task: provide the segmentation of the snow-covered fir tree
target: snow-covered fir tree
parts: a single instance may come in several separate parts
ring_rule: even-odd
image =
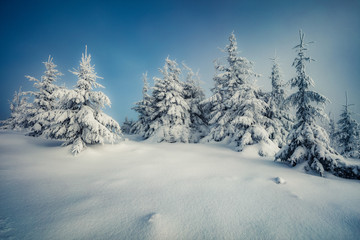
[[[204,111],[200,103],[205,99],[205,95],[200,85],[199,77],[198,73],[195,74],[192,69],[183,63],[183,66],[187,73],[186,80],[184,83],[184,97],[190,109],[190,132],[191,130],[190,137],[190,142],[199,142],[199,140],[208,134],[208,129],[205,116]]]
[[[101,110],[106,106],[110,106],[110,100],[102,91],[92,91],[96,88],[103,86],[96,82],[98,78],[93,65],[91,65],[91,55],[87,53],[87,47],[80,62],[80,68],[71,72],[79,78],[74,90],[59,89],[56,96],[60,98],[59,108],[49,112],[47,118],[52,124],[49,128],[45,129],[44,133],[49,138],[65,140],[64,145],[72,145],[72,153],[76,154],[84,150],[87,144],[105,143],[106,142],[112,143],[119,139],[121,134],[121,130],[119,124],[113,119]]]
[[[12,101],[10,103],[11,116],[7,119],[0,122],[0,129],[5,129],[21,131],[29,128],[29,117],[28,113],[33,109],[33,105],[29,101],[29,95],[27,92],[23,92],[21,88],[21,86],[18,91],[15,91]]]
[[[50,111],[55,109],[57,105],[57,101],[55,97],[54,92],[60,88],[55,84],[58,77],[62,75],[56,68],[56,66],[53,62],[53,58],[49,55],[48,61],[43,63],[45,66],[46,70],[40,80],[30,76],[26,76],[30,81],[34,81],[34,87],[39,90],[36,92],[31,92],[34,97],[33,103],[33,107],[30,111],[28,120],[30,125],[30,136],[37,136],[41,135],[44,130],[49,127],[50,123],[46,117],[46,112]]]
[[[235,146],[236,150],[241,151],[247,145],[252,145],[258,143],[262,143],[258,153],[261,155],[267,155],[266,149],[270,149],[276,145],[269,139],[269,134],[265,128],[271,120],[266,115],[266,103],[262,97],[262,93],[254,85],[255,79],[258,75],[253,70],[253,63],[243,57],[238,57],[236,37],[232,32],[229,39],[230,45],[226,46],[227,60],[227,65],[216,65],[217,73],[214,78],[215,86],[212,90],[213,94],[205,103],[211,106],[210,119],[209,123],[212,125],[211,131],[205,140],[210,141],[225,141]]]
[[[348,104],[347,93],[346,96],[346,102],[343,106],[344,108],[340,116],[338,123],[339,128],[337,134],[340,152],[344,157],[360,158],[360,144],[359,140],[360,134],[359,124],[352,117],[352,112],[348,108],[354,104]]]
[[[176,62],[167,58],[164,67],[160,71],[164,77],[160,78],[154,78],[155,84],[152,93],[152,107],[153,107],[150,119],[149,129],[145,132],[145,137],[157,142],[189,142],[190,132],[190,116],[188,104],[184,98],[184,89],[183,84],[180,80],[181,71]]]
[[[270,138],[280,149],[286,142],[286,138],[292,126],[292,118],[289,112],[289,107],[285,104],[286,94],[284,88],[285,84],[283,83],[279,64],[276,57],[272,59],[273,63],[272,70],[270,78],[272,86],[272,91],[268,94],[268,98],[267,100],[268,104],[267,111],[267,117],[273,121],[269,121],[269,124],[266,128],[267,132],[269,132]]]
[[[150,120],[150,115],[151,117],[153,111],[153,107],[152,103],[153,103],[151,95],[147,92],[149,92],[149,87],[147,77],[147,73],[143,74],[143,81],[144,83],[142,93],[143,97],[141,101],[137,102],[133,108],[132,109],[136,111],[138,114],[138,119],[133,125],[130,131],[131,133],[138,134],[144,138],[145,138],[149,137],[145,134],[147,134],[150,126],[151,121]]]
[[[131,120],[130,120],[126,117],[125,116],[125,120],[121,126],[122,133],[127,134],[131,134],[131,130],[134,124],[135,123]]]
[[[310,87],[314,86],[313,80],[307,75],[305,70],[306,62],[313,60],[305,54],[307,50],[308,43],[304,42],[304,33],[300,32],[300,44],[296,46],[297,56],[293,63],[297,73],[297,76],[291,79],[291,86],[298,91],[289,96],[287,100],[296,108],[296,117],[297,121],[290,133],[288,137],[289,143],[282,148],[275,156],[275,160],[280,160],[294,166],[303,162],[307,162],[305,169],[309,170],[311,169],[323,176],[325,171],[329,171],[340,177],[353,178],[360,178],[360,166],[352,166],[346,165],[342,158],[334,149],[330,147],[329,138],[327,132],[316,123],[316,117],[327,117],[323,110],[323,105],[328,101],[327,98],[309,89]]]

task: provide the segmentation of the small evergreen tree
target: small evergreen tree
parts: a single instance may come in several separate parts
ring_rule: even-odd
[[[182,82],[180,80],[181,71],[176,62],[167,58],[164,67],[160,71],[164,78],[154,78],[155,84],[152,93],[152,105],[153,109],[150,118],[149,129],[145,132],[145,137],[153,140],[157,142],[189,142],[190,132],[190,120],[189,107],[184,97],[184,90]]]
[[[138,134],[144,138],[148,137],[146,134],[149,129],[150,125],[150,116],[152,115],[153,109],[152,103],[153,101],[152,97],[149,94],[149,87],[147,77],[147,73],[146,73],[144,74],[143,75],[143,81],[144,83],[142,92],[143,96],[142,100],[136,103],[135,102],[135,107],[131,108],[134,110],[138,113],[138,119],[133,125],[130,131],[132,133]]]
[[[184,69],[187,71],[186,81],[184,83],[184,97],[190,109],[190,127],[191,131],[190,142],[199,142],[200,139],[207,135],[208,131],[207,122],[206,124],[206,119],[203,108],[202,109],[201,103],[205,98],[205,94],[200,86],[198,73],[194,73],[191,68],[183,64]]]
[[[359,140],[360,134],[359,124],[351,117],[352,113],[348,108],[354,104],[348,104],[347,93],[346,96],[346,102],[342,113],[338,122],[339,130],[337,134],[338,138],[339,148],[343,156],[348,157],[356,158],[360,158]]]
[[[18,91],[15,91],[14,96],[10,104],[11,116],[7,119],[0,122],[1,126],[0,129],[16,130],[19,131],[24,130],[29,128],[29,118],[28,114],[29,112],[33,107],[32,103],[28,102],[29,97],[27,92],[23,92],[21,88],[21,86]]]
[[[30,81],[34,81],[34,87],[39,90],[36,92],[32,92],[33,97],[34,95],[33,107],[30,111],[29,116],[29,123],[31,127],[29,135],[32,136],[40,136],[43,132],[45,128],[49,127],[50,123],[46,117],[46,113],[56,108],[57,102],[54,94],[59,88],[55,83],[58,77],[62,75],[56,68],[56,66],[53,62],[53,58],[49,55],[48,61],[44,63],[46,70],[41,78],[41,81],[35,78],[30,76],[26,76]]]
[[[316,92],[309,90],[310,86],[314,86],[314,81],[305,73],[305,63],[313,60],[305,55],[308,43],[304,43],[304,34],[300,30],[300,44],[295,47],[297,50],[297,56],[292,64],[296,68],[297,76],[291,79],[291,86],[296,87],[298,91],[289,96],[287,100],[296,108],[296,113],[297,121],[290,133],[288,137],[289,143],[280,150],[275,156],[275,160],[280,160],[294,166],[302,162],[308,162],[306,169],[312,169],[324,177],[324,171],[328,171],[333,173],[338,176],[348,178],[356,178],[360,179],[360,166],[350,166],[344,163],[341,157],[334,149],[330,147],[328,133],[316,123],[316,117],[326,117],[321,104],[323,104],[328,101],[325,97]],[[312,103],[318,104],[318,106],[313,106]]]
[[[228,65],[221,65],[215,66],[218,72],[214,78],[215,86],[213,90],[214,94],[206,103],[212,106],[210,117],[210,123],[212,126],[210,133],[206,138],[207,141],[224,141],[235,145],[236,150],[241,151],[246,145],[250,145],[258,143],[267,143],[264,145],[275,145],[269,138],[269,133],[264,129],[270,120],[266,115],[266,104],[262,97],[262,93],[254,85],[254,78],[258,76],[253,70],[252,63],[243,57],[238,57],[236,37],[232,32],[229,39],[230,43],[226,48]],[[260,148],[259,155],[266,155],[265,148]]]
[[[284,87],[285,85],[282,81],[282,79],[279,65],[276,57],[272,59],[273,63],[271,75],[270,77],[272,86],[272,90],[268,96],[267,103],[268,101],[267,116],[273,121],[269,121],[269,124],[266,129],[269,133],[269,136],[272,141],[277,144],[280,149],[286,142],[286,138],[291,128],[292,124],[292,118],[289,112],[289,107],[285,103],[286,97]]]
[[[110,99],[102,92],[92,90],[96,87],[104,87],[95,81],[100,77],[97,76],[93,65],[91,65],[91,55],[87,53],[87,47],[82,57],[79,69],[71,72],[78,77],[75,90],[59,89],[56,96],[60,98],[59,108],[49,112],[48,119],[52,124],[49,128],[45,129],[44,134],[49,138],[65,140],[64,146],[72,144],[72,153],[75,155],[83,150],[87,144],[92,144],[108,142],[112,143],[120,137],[121,131],[119,124],[109,116],[102,112],[102,108],[111,104]]]

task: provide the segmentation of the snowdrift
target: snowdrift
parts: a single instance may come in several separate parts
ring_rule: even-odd
[[[305,174],[300,166],[292,169],[281,163],[274,162],[272,157],[258,157],[256,147],[252,146],[245,148],[243,152],[235,152],[220,145],[204,144],[154,144],[147,142],[125,141],[115,145],[94,145],[74,158],[67,148],[60,147],[61,142],[28,137],[15,133],[1,132],[0,140],[0,239],[262,239],[357,239],[360,235],[360,181],[343,179],[330,175],[326,178]]]

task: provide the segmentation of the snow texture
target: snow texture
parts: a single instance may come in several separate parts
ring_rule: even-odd
[[[92,145],[75,159],[66,148],[62,148],[59,141],[28,137],[20,134],[2,132],[0,136],[0,192],[0,239],[26,239],[30,240],[47,239],[107,239],[111,240],[126,239],[271,239],[358,239],[360,232],[360,188],[359,181],[338,178],[326,172],[328,178],[321,178],[304,173],[300,168],[291,169],[266,157],[258,157],[256,145],[248,146],[240,153],[232,151],[218,144],[192,144],[170,143],[151,144],[144,142],[124,141],[118,144],[100,146]],[[286,180],[286,184],[274,184],[274,178],[280,176]]]

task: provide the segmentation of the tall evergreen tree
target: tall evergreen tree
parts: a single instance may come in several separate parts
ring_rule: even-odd
[[[356,120],[351,117],[352,113],[348,108],[354,104],[348,104],[347,93],[346,94],[346,102],[343,106],[344,108],[342,113],[338,122],[339,129],[337,134],[338,138],[339,148],[343,156],[348,157],[356,158],[360,158],[360,150],[359,146],[360,142],[359,143],[360,132],[359,125]]]
[[[288,137],[289,143],[280,150],[275,156],[275,160],[280,160],[294,166],[302,162],[307,162],[307,170],[311,169],[323,176],[325,171],[329,171],[340,177],[353,178],[360,178],[360,166],[348,166],[343,162],[341,157],[334,149],[330,147],[328,133],[316,123],[316,117],[327,117],[323,110],[323,105],[328,101],[327,98],[309,89],[310,87],[314,86],[313,80],[306,74],[305,67],[306,62],[313,60],[305,55],[309,43],[304,42],[304,34],[300,30],[300,44],[296,46],[297,56],[292,64],[296,68],[297,76],[291,79],[291,86],[296,87],[298,91],[289,96],[287,100],[296,108],[296,115],[297,121],[290,133]],[[318,104],[315,107],[312,103]]]
[[[184,69],[187,71],[186,80],[184,83],[184,97],[189,106],[190,116],[190,132],[191,130],[190,142],[199,142],[199,140],[208,134],[208,129],[205,114],[203,109],[201,103],[205,98],[205,95],[200,85],[198,73],[194,73],[191,68],[184,64],[183,65]]]
[[[149,95],[149,87],[147,77],[147,73],[146,73],[144,74],[143,75],[143,81],[144,83],[142,93],[143,97],[141,101],[137,102],[133,108],[132,109],[136,111],[138,114],[138,120],[135,122],[130,130],[130,133],[133,133],[138,134],[144,138],[148,137],[146,134],[149,129],[150,125],[150,117],[152,114],[153,110],[152,101],[153,103],[151,95]]]
[[[212,106],[210,116],[210,123],[212,126],[210,133],[205,139],[209,141],[223,141],[228,142],[235,146],[236,150],[241,151],[246,145],[250,145],[258,143],[267,143],[264,145],[274,145],[270,139],[265,127],[270,120],[266,115],[266,104],[262,97],[262,93],[254,85],[254,78],[258,76],[253,70],[253,64],[245,58],[238,56],[236,39],[233,33],[229,37],[230,44],[226,46],[227,60],[227,65],[217,65],[216,68],[218,72],[214,78],[215,86],[213,90],[213,95],[206,103]],[[265,148],[259,150],[259,155],[266,155]]]
[[[272,70],[270,78],[272,86],[272,90],[268,96],[267,103],[268,101],[267,116],[273,121],[269,121],[269,124],[266,128],[270,135],[270,139],[275,143],[276,143],[280,149],[286,142],[286,138],[291,128],[293,120],[289,112],[289,107],[285,103],[286,96],[284,88],[285,84],[283,83],[279,64],[276,57],[272,59],[273,63]]]
[[[26,76],[30,81],[34,81],[34,87],[39,90],[36,92],[32,92],[33,97],[34,95],[33,107],[30,111],[29,116],[29,123],[31,127],[29,135],[32,136],[37,136],[41,135],[46,128],[49,127],[50,123],[45,116],[47,112],[55,109],[57,105],[57,102],[54,94],[59,88],[55,83],[58,77],[62,75],[56,68],[56,66],[53,62],[53,58],[49,55],[48,61],[42,63],[46,66],[46,70],[40,80],[30,76]]]
[[[181,71],[176,62],[167,58],[164,67],[160,71],[164,77],[160,78],[154,78],[155,84],[152,93],[152,102],[153,109],[150,118],[149,128],[144,136],[158,142],[166,141],[164,142],[189,142],[190,132],[190,117],[188,104],[184,98],[184,90],[182,82],[180,80]]]
[[[87,53],[87,47],[80,62],[80,68],[71,72],[79,78],[74,90],[61,89],[57,91],[57,95],[60,99],[60,108],[52,111],[48,115],[48,119],[52,124],[49,128],[45,129],[44,134],[49,138],[65,140],[64,145],[72,145],[72,153],[76,154],[84,150],[87,144],[92,144],[109,142],[112,143],[120,137],[121,132],[119,124],[109,116],[102,112],[102,108],[111,104],[110,99],[102,92],[93,90],[98,87],[104,87],[95,81],[101,77],[98,77],[91,62],[91,55]]]

